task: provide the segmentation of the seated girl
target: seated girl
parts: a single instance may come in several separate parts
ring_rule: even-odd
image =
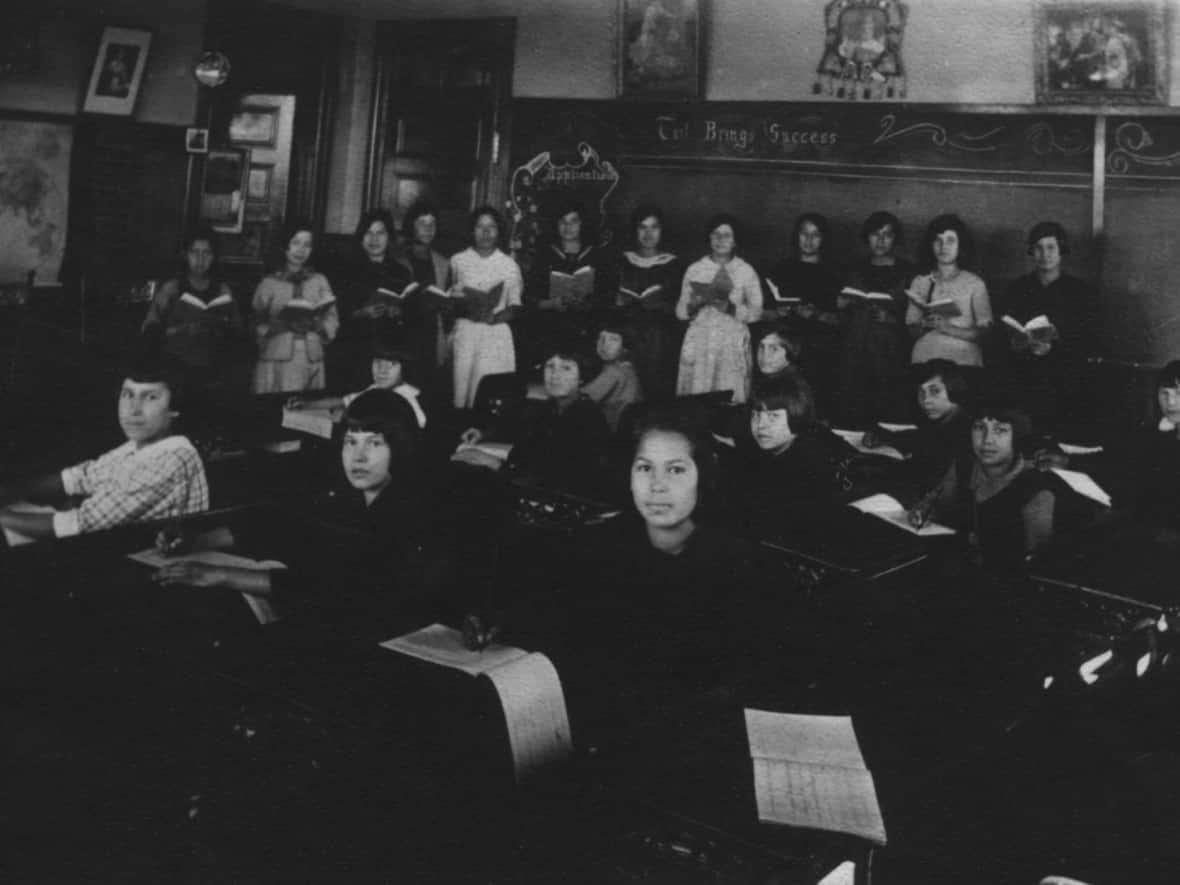
[[[537,417],[520,430],[513,444],[506,462],[477,450],[463,451],[459,460],[496,469],[503,467],[509,477],[552,490],[591,497],[601,497],[611,431],[600,408],[581,392],[584,375],[585,358],[573,345],[559,345],[552,348],[543,366],[543,380],[546,399]],[[471,427],[462,434],[462,443],[477,446],[485,437],[483,429]]]
[[[938,483],[956,456],[966,452],[970,443],[971,420],[966,405],[969,394],[968,383],[960,366],[947,360],[935,359],[914,367],[920,421],[915,430],[892,431],[879,427],[866,431],[862,442],[867,448],[889,445],[912,457],[908,465],[908,479],[916,490],[926,490]]]
[[[762,381],[797,373],[801,356],[802,344],[798,337],[791,332],[787,323],[781,321],[762,325],[754,333],[754,380],[755,386]]]
[[[596,377],[582,387],[582,393],[601,407],[612,432],[617,430],[621,413],[631,403],[642,401],[643,393],[636,368],[632,361],[633,344],[629,326],[621,317],[608,317],[600,324],[596,348],[597,355],[602,362],[601,369]]]
[[[344,484],[330,492],[310,519],[290,522],[276,537],[272,527],[253,525],[217,530],[195,540],[194,549],[233,545],[237,540],[250,547],[256,533],[277,558],[289,564],[287,569],[257,570],[211,565],[181,560],[163,566],[154,577],[159,584],[230,590],[270,600],[282,616],[301,613],[318,622],[352,625],[354,629],[386,636],[399,625],[437,616],[442,591],[450,586],[447,550],[449,542],[432,507],[436,497],[427,493],[419,466],[421,434],[414,411],[405,398],[384,389],[362,393],[347,409],[341,456]],[[184,541],[164,535],[158,542],[169,552],[175,552]]]
[[[728,488],[737,521],[752,525],[760,525],[792,515],[808,515],[815,507],[836,503],[846,497],[853,487],[848,472],[856,452],[827,428],[816,421],[814,399],[810,386],[800,377],[785,376],[760,383],[752,393],[748,439],[739,439],[727,477]]]
[[[1057,475],[1037,469],[1022,453],[1022,446],[1031,438],[1032,422],[1027,414],[1003,402],[981,406],[971,428],[971,453],[955,460],[937,486],[924,495],[909,512],[910,522],[919,527],[931,518],[968,533],[968,542],[983,564],[1000,569],[1019,568],[1027,556],[1053,538],[1061,504],[1072,492]]]
[[[289,409],[332,409],[346,408],[362,394],[371,390],[390,390],[405,398],[413,410],[420,428],[426,429],[427,415],[420,401],[421,389],[405,381],[405,369],[410,360],[409,349],[402,343],[400,335],[387,331],[383,331],[376,334],[372,342],[372,351],[370,368],[372,383],[362,390],[341,395],[309,399],[302,397],[292,397],[286,404]]]

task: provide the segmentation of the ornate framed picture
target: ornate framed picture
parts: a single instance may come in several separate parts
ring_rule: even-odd
[[[695,100],[701,97],[703,78],[703,17],[705,0],[619,0],[619,22],[618,69],[619,93],[621,97]]]
[[[1076,0],[1037,0],[1035,20],[1035,57],[1037,101],[1045,103],[1100,103],[1161,104],[1167,101],[1168,56],[1166,18],[1167,9],[1163,0],[1144,0],[1138,2],[1083,2]]]
[[[109,26],[104,28],[92,69],[83,105],[83,111],[88,112],[128,116],[132,114],[144,76],[152,35],[151,31]]]

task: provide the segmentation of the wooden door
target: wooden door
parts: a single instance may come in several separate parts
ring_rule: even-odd
[[[426,197],[440,208],[440,230],[458,238],[463,235],[469,210],[483,203],[504,207],[508,149],[504,141],[507,131],[515,29],[512,20],[495,19],[417,23],[385,22],[378,29],[378,86],[375,96],[366,204],[390,209],[399,221],[413,201]]]

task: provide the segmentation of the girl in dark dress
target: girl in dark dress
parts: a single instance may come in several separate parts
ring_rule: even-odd
[[[420,292],[412,296],[406,321],[406,341],[421,376],[419,380],[435,393],[447,376],[441,370],[449,357],[443,303],[426,291],[431,286],[446,293],[449,283],[449,262],[445,256],[432,247],[438,232],[438,211],[434,205],[425,201],[419,201],[410,206],[403,220],[402,230],[404,245],[396,251],[395,259],[410,273],[411,280],[419,284]]]

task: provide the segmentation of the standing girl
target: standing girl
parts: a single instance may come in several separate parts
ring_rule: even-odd
[[[259,353],[253,379],[253,391],[259,393],[324,389],[326,385],[324,358],[326,345],[335,337],[339,324],[334,295],[327,279],[308,265],[314,243],[314,235],[309,223],[295,223],[288,227],[279,241],[282,252],[276,269],[262,280],[255,291],[252,302]]]
[[[755,322],[761,317],[763,302],[760,284],[754,268],[736,255],[739,225],[732,215],[720,214],[711,219],[707,227],[710,253],[690,266],[686,271],[676,312],[679,319],[691,321],[681,352],[677,394],[694,394],[731,389],[734,402],[745,402],[748,396],[750,374],[749,323]]]
[[[508,323],[514,318],[521,305],[522,278],[516,262],[498,248],[504,228],[503,217],[492,206],[480,206],[469,217],[472,246],[452,257],[450,271],[452,287],[449,293],[456,306],[457,314],[452,345],[455,408],[473,407],[479,382],[485,375],[514,372],[516,368],[513,335]],[[472,309],[464,295],[466,288],[490,293],[497,285],[501,287],[499,301],[488,311]]]
[[[911,302],[907,309],[906,324],[915,340],[910,361],[915,364],[938,358],[946,359],[961,365],[979,367],[983,365],[981,343],[993,319],[989,297],[983,279],[962,267],[972,261],[973,243],[968,227],[957,215],[947,214],[936,217],[927,228],[920,251],[920,258],[930,270],[916,277],[909,287]],[[952,301],[958,315],[948,316],[931,311],[927,306],[936,302]]]

